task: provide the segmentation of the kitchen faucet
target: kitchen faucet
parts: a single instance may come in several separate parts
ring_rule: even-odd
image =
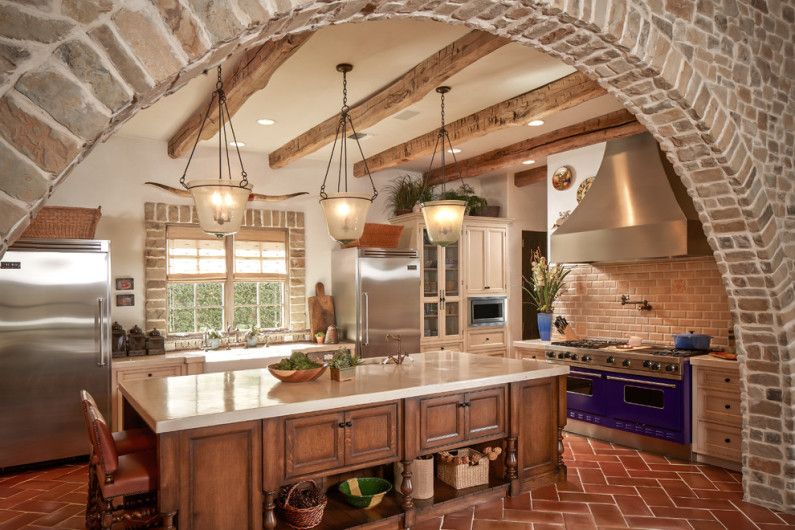
[[[401,365],[406,358],[409,358],[409,354],[402,352],[402,337],[398,334],[394,335],[390,334],[386,334],[386,340],[389,342],[397,342],[397,354],[395,355],[387,356],[382,362],[382,364],[387,364],[391,362],[397,365]]]

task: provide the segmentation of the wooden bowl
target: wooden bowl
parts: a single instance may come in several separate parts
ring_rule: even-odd
[[[313,381],[320,377],[325,371],[328,365],[325,365],[315,368],[300,370],[283,370],[274,368],[275,364],[268,365],[268,369],[273,376],[283,382],[292,383],[299,383]]]

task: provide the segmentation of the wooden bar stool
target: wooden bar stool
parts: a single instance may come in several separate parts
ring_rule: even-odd
[[[156,494],[158,483],[158,464],[156,450],[152,449],[120,455],[117,450],[114,439],[107,424],[96,409],[88,406],[88,415],[90,423],[90,437],[92,441],[92,459],[96,472],[96,486],[93,491],[94,499],[90,498],[86,512],[86,526],[90,529],[110,530],[114,523],[124,521],[126,525],[149,527],[162,525],[163,530],[175,530],[174,523],[175,514],[160,515],[157,511]]]
[[[117,451],[119,455],[129,454],[134,452],[154,449],[156,446],[156,437],[152,432],[146,429],[130,429],[125,431],[113,432],[112,434]],[[90,393],[85,390],[80,390],[81,403],[84,417],[87,428],[91,432],[88,415],[88,409],[93,408],[99,417],[107,423]]]

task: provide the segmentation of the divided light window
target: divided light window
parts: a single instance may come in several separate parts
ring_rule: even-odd
[[[255,327],[266,329],[279,329],[287,326],[286,296],[288,276],[286,238],[286,231],[275,229],[243,229],[238,234],[221,239],[215,238],[192,226],[169,225],[167,229],[167,317],[169,333],[194,333],[212,329],[221,330],[231,326],[243,330]]]

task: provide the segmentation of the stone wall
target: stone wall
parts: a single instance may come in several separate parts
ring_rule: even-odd
[[[195,207],[190,206],[148,202],[144,204],[146,237],[144,254],[145,266],[145,330],[154,329],[167,330],[166,269],[166,228],[167,224],[198,225],[198,219]],[[299,332],[307,329],[307,312],[305,282],[305,249],[304,216],[303,212],[279,211],[248,208],[242,226],[256,228],[284,228],[287,232],[288,266],[288,289],[287,293],[288,321],[289,330]]]
[[[745,495],[749,500],[795,511],[795,416],[792,371],[795,366],[795,162],[795,7],[785,0],[235,0],[220,2],[201,0],[75,0],[23,2],[0,1],[0,159],[7,170],[0,173],[0,252],[18,236],[52,190],[94,145],[110,135],[133,114],[220,61],[236,48],[329,24],[399,17],[421,17],[479,28],[553,54],[597,80],[653,132],[692,196],[726,286],[741,354],[744,429],[743,462]]]
[[[725,288],[714,259],[708,257],[690,259],[657,261],[627,264],[574,265],[566,280],[568,288],[555,306],[555,314],[565,316],[579,337],[625,338],[631,335],[639,336],[644,340],[659,343],[672,343],[672,334],[686,332],[691,330],[713,336],[712,346],[725,348],[728,344],[728,330],[733,327]],[[634,300],[647,299],[652,307],[652,311],[639,311],[635,305],[620,306],[621,294],[628,294]]]

